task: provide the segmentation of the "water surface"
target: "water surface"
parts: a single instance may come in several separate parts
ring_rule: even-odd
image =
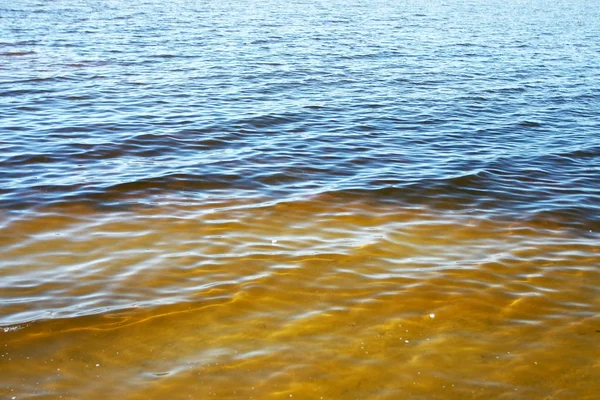
[[[143,1],[61,0],[50,2],[18,0],[0,6],[0,396],[17,399],[290,398],[310,399],[595,398],[600,388],[600,44],[600,6],[586,1],[357,1]]]

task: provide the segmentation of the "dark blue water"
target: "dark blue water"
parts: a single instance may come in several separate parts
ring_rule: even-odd
[[[85,202],[98,206],[152,204],[154,196],[173,194],[192,199],[216,197],[294,199],[332,192],[434,207],[480,210],[491,215],[508,214],[535,218],[546,213],[596,228],[600,218],[600,5],[586,1],[376,1],[204,1],[142,2],[73,0],[49,2],[18,0],[0,5],[0,206],[5,210],[25,210],[42,205]]]

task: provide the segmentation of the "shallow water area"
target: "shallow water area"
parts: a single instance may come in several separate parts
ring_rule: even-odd
[[[540,0],[396,1],[212,1],[16,0],[0,6],[0,397],[10,399],[210,399],[596,399],[600,383],[600,7],[585,0],[549,2]]]
[[[323,196],[309,200],[252,207],[239,202],[203,206],[152,207],[109,213],[82,208],[40,211],[35,221],[16,218],[8,224],[14,232],[30,231],[30,242],[18,237],[3,240],[4,277],[11,283],[2,290],[2,314],[23,322],[5,326],[2,336],[2,372],[5,396],[29,397],[100,398],[107,395],[125,398],[206,398],[211,395],[221,398],[401,398],[407,396],[434,398],[528,397],[593,398],[598,383],[598,300],[598,236],[586,236],[558,224],[518,221],[493,221],[468,213],[413,209],[347,197]]]

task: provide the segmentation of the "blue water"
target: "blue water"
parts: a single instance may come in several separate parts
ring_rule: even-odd
[[[141,2],[72,0],[47,2],[18,0],[0,5],[0,206],[6,210],[25,210],[47,204],[86,202],[99,206],[122,206],[132,203],[152,204],[153,196],[173,192],[188,198],[233,197],[301,198],[327,192],[356,193],[373,198],[445,208],[473,208],[492,214],[536,216],[545,213],[563,215],[575,223],[597,225],[600,218],[600,5],[586,1],[393,1],[210,1]]]

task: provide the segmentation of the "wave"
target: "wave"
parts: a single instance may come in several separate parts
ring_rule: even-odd
[[[8,57],[18,57],[31,55],[38,54],[34,51],[10,51],[8,52],[0,52],[0,58],[1,56]]]
[[[14,189],[0,189],[0,207],[6,210],[20,210],[48,205],[84,204],[99,209],[129,209],[139,207],[150,207],[164,199],[174,198],[193,204],[208,199],[238,198],[243,199],[262,199],[261,202],[281,202],[326,195],[345,200],[392,204],[402,207],[417,207],[435,210],[487,215],[493,218],[554,221],[564,226],[596,232],[600,231],[600,194],[598,177],[592,174],[586,178],[580,176],[569,181],[557,182],[552,179],[552,174],[543,170],[529,169],[527,175],[518,175],[500,170],[488,169],[442,179],[438,178],[415,179],[403,182],[393,178],[356,180],[350,177],[344,182],[334,178],[329,182],[315,182],[311,177],[328,176],[326,168],[316,166],[311,168],[297,167],[285,167],[278,170],[249,174],[233,169],[219,173],[209,172],[204,174],[184,173],[174,173],[125,181],[122,176],[112,184],[96,185],[87,183],[56,185],[40,185]]]

